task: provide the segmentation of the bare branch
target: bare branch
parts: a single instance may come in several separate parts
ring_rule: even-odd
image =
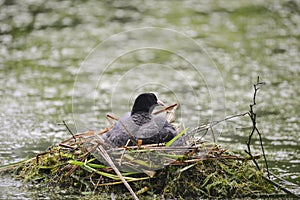
[[[71,134],[75,142],[76,142],[76,137],[75,136],[68,126],[64,120],[63,121],[63,125],[65,125],[65,126],[70,134]]]
[[[246,141],[247,146],[247,150],[244,151],[248,154],[255,164],[258,169],[260,169],[259,165],[258,164],[255,159],[252,159],[253,157],[251,151],[251,143],[253,135],[256,132],[258,134],[262,151],[268,175],[268,177],[270,176],[269,173],[267,160],[266,158],[262,140],[261,134],[257,127],[256,122],[256,118],[257,116],[253,109],[256,104],[256,99],[257,93],[260,88],[260,86],[265,84],[265,82],[260,82],[259,77],[258,75],[257,80],[257,81],[253,86],[254,89],[253,100],[252,104],[249,105],[250,108],[248,114],[252,122],[252,129],[249,135],[247,142]]]

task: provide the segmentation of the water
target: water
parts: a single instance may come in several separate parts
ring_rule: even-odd
[[[177,114],[177,119],[189,127],[212,120],[222,119],[226,116],[246,112],[252,100],[252,86],[258,75],[266,83],[258,93],[257,100],[258,127],[263,134],[266,153],[271,169],[282,177],[300,185],[299,131],[300,69],[299,45],[300,21],[300,4],[296,1],[230,1],[176,1],[132,1],[128,2],[116,1],[0,1],[0,104],[0,165],[16,162],[33,156],[69,136],[64,127],[56,124],[64,120],[68,121],[74,129],[93,129],[107,126],[104,115],[111,112],[118,116],[128,111],[136,95],[145,90],[156,91],[159,97],[168,104],[179,102],[181,106]],[[249,130],[241,129],[250,125],[249,119],[245,118],[235,119],[216,128],[218,141],[221,145],[237,151],[246,149],[245,142],[248,137]],[[100,51],[103,58],[111,58],[125,47],[162,44],[173,50],[177,47],[185,57],[180,57],[174,52],[161,49],[139,49],[115,58],[104,73],[100,72],[94,73],[94,69],[103,70],[104,60],[97,57],[101,48],[100,42],[106,41],[110,42],[114,34],[119,37]],[[34,193],[13,188],[20,188],[20,183],[2,176],[0,198],[34,198]],[[159,35],[136,35],[128,37],[124,32],[151,26],[170,29],[174,34],[168,35],[158,31]],[[96,54],[97,66],[89,72],[88,64]],[[261,153],[256,135],[253,148],[255,153]],[[191,41],[183,38],[183,34],[192,39],[203,48],[195,47]],[[193,62],[187,62],[186,57]]]

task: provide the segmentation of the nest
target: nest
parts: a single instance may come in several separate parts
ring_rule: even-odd
[[[70,194],[109,194],[113,193],[123,198],[129,198],[131,197],[122,179],[126,181],[138,197],[153,197],[180,198],[207,197],[221,198],[228,197],[232,198],[249,197],[255,197],[274,192],[273,186],[263,178],[263,172],[257,170],[249,161],[249,157],[243,157],[235,155],[227,150],[215,144],[204,142],[199,142],[188,147],[172,147],[168,144],[143,145],[117,148],[105,150],[106,154],[120,171],[121,175],[117,173],[114,168],[103,156],[98,150],[99,145],[92,143],[96,134],[102,134],[110,129],[106,129],[97,133],[91,131],[77,135],[67,140],[63,141],[58,145],[50,148],[46,151],[39,154],[34,158],[10,167],[15,173],[15,177],[34,184],[44,188],[59,188]]]
[[[38,187],[50,189],[59,187],[58,191],[70,194],[107,194],[115,194],[122,198],[141,197],[148,198],[192,198],[196,197],[215,198],[225,198],[256,197],[274,193],[274,187],[263,178],[264,174],[262,170],[258,170],[248,161],[259,158],[251,156],[244,157],[236,155],[217,145],[201,141],[202,140],[189,141],[189,146],[172,146],[173,142],[186,133],[187,128],[166,144],[159,144],[143,145],[139,141],[136,146],[125,146],[117,148],[106,148],[104,143],[99,140],[99,136],[109,131],[111,127],[98,132],[92,131],[74,135],[64,122],[72,137],[68,139],[42,153],[39,153],[36,157],[20,163],[1,168],[0,171],[14,171],[16,178],[32,183]],[[167,112],[166,119],[172,122],[177,105],[175,104],[155,113]],[[192,134],[208,129],[211,125],[205,125],[192,130]],[[112,120],[116,118],[109,116]]]

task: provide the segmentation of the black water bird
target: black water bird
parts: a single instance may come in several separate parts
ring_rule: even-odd
[[[142,144],[156,144],[170,141],[174,137],[177,135],[177,131],[174,128],[164,117],[156,115],[151,114],[154,108],[159,105],[163,105],[163,103],[157,99],[154,93],[143,93],[136,98],[133,106],[131,112],[121,118],[115,123],[113,128],[103,136],[107,143],[113,146],[117,146],[118,147],[126,145],[127,141],[130,139],[129,145],[137,144],[135,143],[139,140],[142,140]]]

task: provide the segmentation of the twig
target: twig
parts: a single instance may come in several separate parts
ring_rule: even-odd
[[[102,156],[106,161],[113,169],[118,176],[129,191],[135,200],[138,200],[138,198],[134,191],[133,191],[131,187],[122,175],[121,173],[115,165],[106,151],[100,144],[98,147],[98,149]],[[96,136],[98,137],[97,134]]]
[[[244,116],[248,114],[248,112],[244,112],[246,113],[237,114],[232,116],[229,116],[224,119],[216,121],[214,121],[215,124],[213,125],[229,120],[237,117],[241,117]]]
[[[5,165],[0,166],[0,173],[3,172],[8,171],[14,169],[19,166],[22,165],[27,164],[25,163],[31,162],[37,158],[34,157],[26,160],[24,160],[17,162]]]
[[[262,177],[270,183],[283,191],[292,196],[298,199],[300,198],[300,197],[299,195],[294,193],[288,189],[283,187],[282,185],[270,179],[270,177],[268,177],[262,176]],[[269,170],[268,172],[268,176],[269,176]]]
[[[210,128],[212,135],[214,144],[215,142],[216,144],[216,140],[215,135],[213,129],[213,127],[210,127]]]
[[[170,110],[172,111],[167,110],[166,113],[166,117],[165,117],[167,121],[171,123],[175,121],[175,113],[177,109],[178,105],[177,107],[177,104],[174,104],[174,107]]]
[[[179,104],[176,103],[174,104],[173,104],[169,106],[157,111],[152,114],[155,115],[156,115],[160,113],[164,112],[173,108],[177,106]]]
[[[124,145],[124,149],[121,155],[119,163],[120,167],[122,164],[122,160],[125,153],[127,147],[130,141],[130,139],[128,139],[128,142],[127,140],[125,147]]]
[[[65,126],[70,134],[71,134],[75,142],[76,142],[76,137],[75,136],[68,126],[64,120],[63,121],[63,125],[65,125]]]
[[[119,118],[114,116],[110,114],[106,114],[106,118],[112,127],[114,124],[115,123],[111,120],[115,120],[115,121],[119,120]]]
[[[74,147],[66,144],[60,143],[59,146],[66,148],[73,149],[73,150],[77,148],[78,147]]]
[[[84,154],[82,158],[80,160],[82,163],[97,147],[101,144],[99,143],[98,143],[94,145],[88,152]],[[64,175],[64,176],[68,177],[69,176],[78,168],[78,165],[74,165],[69,172]]]
[[[179,164],[180,165],[186,163],[192,163],[201,161],[210,160],[220,160],[227,159],[240,160],[244,161],[246,160],[250,160],[248,159],[243,157],[235,156],[229,156],[223,155],[225,156],[221,155],[223,156],[215,157],[209,156],[200,158],[196,158],[182,161],[176,161],[172,163],[171,164],[171,165],[175,165]],[[258,155],[252,157],[255,159],[259,159],[261,157]]]
[[[257,93],[260,88],[260,86],[265,84],[265,82],[260,82],[259,79],[259,75],[257,78],[257,82],[253,85],[254,89],[253,99],[253,103],[249,105],[250,109],[248,113],[249,116],[252,122],[252,129],[249,135],[247,142],[246,141],[247,146],[247,150],[244,151],[251,157],[251,160],[253,157],[251,151],[251,143],[253,135],[256,132],[259,136],[260,143],[267,171],[268,175],[268,177],[270,177],[267,160],[266,158],[262,140],[261,134],[257,127],[256,122],[256,113],[255,113],[253,108],[256,104],[256,97]],[[260,169],[259,165],[258,164],[254,158],[253,161],[258,169]]]
[[[79,138],[83,138],[85,136],[92,136],[94,133],[94,131],[88,131],[86,132],[74,135],[74,137],[70,138],[68,138],[65,140],[61,141],[61,143],[69,143],[71,139],[72,140],[75,136],[76,139]],[[75,141],[75,143],[79,143],[77,142]]]
[[[97,182],[94,186],[93,194],[94,192],[95,194],[97,187],[98,189],[98,184],[99,186],[101,179],[102,181],[102,176],[100,176]]]
[[[50,151],[41,152],[43,153],[38,153],[36,156],[36,164],[39,164],[39,157],[44,155],[49,154],[56,152],[55,150],[48,150]]]
[[[226,117],[226,118],[221,120],[215,121],[213,121],[209,123],[202,125],[193,129],[189,134],[192,134],[193,135],[201,131],[207,130],[206,131],[199,139],[200,140],[207,134],[208,130],[212,128],[214,126],[222,122],[224,122],[237,117],[241,117],[246,115],[249,113],[247,112],[239,114],[238,114]]]
[[[264,160],[265,161],[266,169],[268,176],[269,178],[270,176],[270,174],[268,164],[265,153],[263,144],[261,135],[260,131],[256,128],[256,132],[258,133],[261,147]]]

